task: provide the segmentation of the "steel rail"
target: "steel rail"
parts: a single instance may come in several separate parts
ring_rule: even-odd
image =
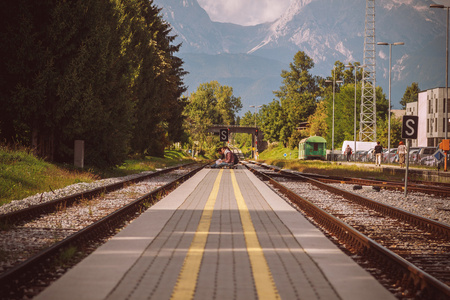
[[[90,190],[78,193],[68,196],[56,199],[40,204],[16,211],[0,215],[0,224],[10,226],[22,222],[31,220],[43,214],[48,214],[58,210],[58,207],[68,207],[73,205],[83,199],[92,199],[97,196],[119,190],[131,184],[133,184],[182,168],[193,164],[195,163],[191,163],[183,165],[168,168],[155,172],[139,176],[132,179],[125,180]]]
[[[384,189],[397,190],[404,190],[404,182],[399,182],[379,180],[344,177],[335,176],[331,175],[324,175],[308,173],[301,173],[300,175],[307,177],[314,178],[319,181],[331,183],[335,183],[356,184],[377,186]],[[408,186],[408,190],[447,197],[450,197],[450,188],[448,184],[436,184],[428,183],[433,186],[427,186],[423,183],[410,183]],[[280,169],[276,167],[251,161],[251,163],[256,164],[260,166],[285,175],[291,174],[298,174],[294,172],[290,172]]]
[[[428,299],[449,299],[450,295],[450,287],[435,278],[404,259],[398,255],[382,246],[347,224],[308,201],[272,178],[268,175],[246,165],[247,168],[259,176],[270,182],[273,186],[286,196],[302,210],[313,218],[319,224],[337,236],[339,240],[350,246],[351,249],[362,255],[367,255],[383,269],[393,274],[398,278],[403,278],[400,285],[406,290],[420,291],[421,297]],[[442,230],[448,234],[450,227],[438,222]],[[327,185],[306,177],[303,180],[310,182],[317,182],[318,185],[323,187]],[[362,197],[352,193],[348,193],[357,196],[352,198]],[[361,202],[364,202],[371,199],[366,199]],[[345,197],[349,196],[346,193]]]
[[[450,240],[450,226],[443,223],[420,216],[390,205],[378,202],[360,195],[328,185],[312,178],[297,173],[284,171],[285,170],[274,169],[279,173],[288,175],[289,178],[294,178],[303,181],[307,181],[319,188],[324,189],[330,192],[344,197],[372,209],[389,216],[409,222],[423,229],[445,237]]]
[[[156,201],[164,194],[168,193],[175,186],[191,177],[206,166],[203,165],[186,174],[181,176],[169,183],[137,199],[123,207],[61,241],[44,250],[11,269],[0,275],[0,293],[1,299],[7,295],[8,291],[22,285],[33,277],[34,270],[38,271],[63,250],[71,246],[79,247],[85,244],[106,232],[110,232],[123,224],[124,220],[127,220],[144,210],[148,207],[148,203]]]

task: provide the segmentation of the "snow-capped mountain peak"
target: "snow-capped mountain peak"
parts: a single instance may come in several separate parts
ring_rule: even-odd
[[[345,63],[363,61],[366,0],[293,0],[287,10],[275,22],[251,26],[243,26],[226,23],[212,22],[206,12],[198,5],[197,0],[153,0],[156,5],[163,8],[163,13],[167,21],[172,25],[174,34],[178,35],[176,42],[183,44],[179,53],[182,57],[195,52],[195,64],[190,55],[189,66],[199,66],[195,71],[186,69],[193,74],[186,76],[189,86],[205,81],[200,73],[205,74],[207,68],[212,68],[214,55],[223,66],[238,66],[234,61],[224,62],[225,59],[238,60],[251,56],[261,64],[261,58],[280,62],[287,65],[299,50],[304,51],[315,63],[313,72],[318,75],[329,76],[334,63],[338,60]],[[399,100],[407,85],[417,81],[422,89],[432,88],[443,84],[444,72],[441,56],[445,55],[445,11],[441,9],[432,9],[428,6],[434,1],[429,0],[376,0],[376,22],[376,41],[391,42],[404,42],[406,46],[396,47],[393,51],[393,78],[398,79],[393,85],[393,97]],[[250,90],[253,76],[260,76],[253,82],[261,84],[261,76],[269,74],[258,74],[252,71],[260,67],[247,65],[251,75],[244,75],[241,68],[235,75],[241,79],[235,81],[243,86],[235,90]],[[383,57],[378,55],[389,50],[377,45],[377,84],[386,85],[387,55]],[[222,75],[215,64],[216,69],[210,73],[230,81],[234,71],[228,68]],[[272,100],[273,86],[266,96],[258,95],[252,104],[260,103],[261,97],[266,99],[263,103]],[[276,70],[275,74],[269,75],[279,80],[280,70]],[[396,85],[402,85],[398,92],[394,89]],[[252,93],[246,92],[247,97],[253,97]],[[202,54],[205,61],[200,62]],[[265,83],[264,88],[272,85]]]

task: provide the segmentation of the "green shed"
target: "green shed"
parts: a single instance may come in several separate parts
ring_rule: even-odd
[[[300,141],[299,146],[299,159],[307,160],[310,159],[318,159],[325,160],[326,156],[326,140],[323,138],[319,136],[311,136],[313,137],[306,138]]]

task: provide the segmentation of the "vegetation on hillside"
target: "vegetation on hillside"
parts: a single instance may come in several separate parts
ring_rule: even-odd
[[[196,148],[199,154],[207,153],[212,157],[215,153],[215,149],[220,146],[219,137],[211,134],[208,128],[214,125],[235,125],[238,111],[242,108],[241,98],[233,96],[233,90],[231,87],[222,85],[215,81],[200,85],[195,92],[190,95],[184,111],[185,121],[185,129],[189,136],[189,143],[191,148]]]
[[[17,0],[0,2],[0,37],[3,42],[0,48],[0,108],[0,141],[10,145],[18,143],[26,147],[32,147],[37,154],[53,161],[66,162],[73,160],[73,140],[85,140],[85,163],[103,167],[115,165],[124,161],[129,153],[162,156],[167,145],[182,140],[182,111],[185,103],[181,96],[186,89],[181,81],[185,73],[182,67],[183,61],[174,55],[181,45],[171,45],[175,38],[171,33],[171,27],[163,20],[159,9],[149,0],[81,0],[67,1],[47,0],[39,1]]]
[[[244,117],[249,118],[248,114],[258,121],[258,125],[264,133],[265,139],[271,142],[279,142],[293,150],[303,138],[316,135],[324,137],[327,141],[327,148],[331,150],[332,144],[333,112],[333,84],[325,81],[343,81],[342,85],[336,84],[334,99],[334,141],[335,149],[341,147],[344,140],[354,140],[355,76],[355,68],[347,69],[342,62],[336,60],[335,67],[331,70],[331,75],[326,78],[310,75],[315,63],[303,52],[299,50],[290,66],[290,70],[282,70],[283,85],[274,93],[277,98],[267,105],[263,105],[257,116],[249,112]],[[377,87],[376,91],[377,103],[377,126],[377,137],[383,145],[387,145],[387,120],[388,102],[381,88]],[[357,132],[359,132],[359,115],[361,103],[361,92],[362,68],[356,68],[356,122]],[[397,127],[393,127],[393,133],[391,137],[392,144],[396,144],[400,139],[400,132]],[[297,129],[301,124],[309,122],[309,128],[305,130]],[[361,65],[356,61],[355,66]],[[399,122],[394,120],[395,126]]]
[[[0,144],[5,145],[0,150],[0,201],[7,201],[81,181],[90,181],[107,176],[120,176],[153,168],[185,159],[172,152],[170,157],[163,158],[167,148],[177,142],[186,149],[191,149],[196,156],[207,155],[214,158],[216,147],[225,144],[208,130],[214,124],[257,126],[270,146],[268,150],[260,154],[260,158],[285,160],[296,159],[298,143],[304,137],[318,135],[327,139],[327,148],[331,148],[333,126],[335,149],[339,149],[344,140],[353,140],[355,80],[356,84],[357,132],[359,127],[362,68],[348,69],[338,60],[327,78],[312,75],[314,62],[304,51],[297,51],[288,70],[281,70],[282,85],[274,94],[275,99],[254,112],[247,111],[241,119],[238,114],[243,107],[241,99],[233,94],[233,88],[214,81],[202,84],[188,97],[182,96],[186,89],[182,80],[186,73],[181,59],[175,56],[181,45],[173,45],[174,39],[171,29],[151,0],[80,0],[68,1],[46,0],[39,1],[17,0],[0,2],[0,38],[5,42],[0,49]],[[387,120],[388,100],[379,86],[376,90],[377,104],[377,136],[383,145],[387,145]],[[73,162],[74,140],[85,140],[85,164],[91,170],[81,171],[63,164]],[[251,134],[229,135],[245,154],[250,155],[253,146]],[[400,122],[394,117],[391,121],[391,145],[397,145],[400,140]],[[417,98],[418,85],[414,83],[407,90],[402,101],[403,106]],[[333,86],[325,81],[344,80],[341,86],[335,85],[334,110],[335,120],[333,125]],[[18,145],[31,151],[13,151],[9,149]],[[305,130],[299,130],[299,126],[307,122],[311,126]]]
[[[99,169],[80,170],[67,165],[56,165],[39,158],[32,154],[32,152],[25,149],[19,150],[11,150],[4,147],[0,147],[0,205],[2,205],[16,199],[22,199],[35,194],[55,190],[73,184],[83,182],[91,182],[98,179],[122,176],[174,165],[191,161],[191,158],[181,151],[165,151],[165,158],[147,156],[144,158],[128,159],[121,165],[113,168]]]

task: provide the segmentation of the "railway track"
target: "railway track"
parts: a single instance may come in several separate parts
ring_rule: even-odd
[[[332,186],[311,178],[291,173],[282,178],[279,172],[268,173],[259,171],[257,166],[246,164],[249,169],[265,180],[269,181],[271,186],[309,216],[331,235],[338,239],[352,254],[364,257],[373,266],[382,272],[381,277],[389,278],[391,283],[390,290],[400,298],[429,299],[450,299],[450,227],[445,224],[431,220]],[[278,173],[278,182],[270,175]]]
[[[3,226],[10,226],[36,218],[44,214],[48,214],[56,211],[63,207],[69,207],[83,201],[89,200],[104,194],[107,194],[121,189],[127,186],[167,173],[177,170],[184,167],[188,167],[189,165],[171,167],[155,172],[134,177],[134,178],[125,180],[83,192],[78,193],[43,203],[31,206],[27,208],[11,212],[4,214],[0,214],[0,224]]]
[[[180,183],[186,180],[205,166],[191,164],[167,169],[114,184],[55,200],[12,213],[1,215],[2,233],[0,240],[3,249],[1,253],[2,260],[7,257],[7,266],[0,264],[0,299],[14,299],[33,296],[46,282],[37,282],[37,278],[52,277],[55,270],[55,261],[60,260],[61,255],[70,250],[83,251],[90,247],[97,242],[114,233],[125,224],[136,217]],[[16,242],[22,235],[26,238]],[[21,245],[20,249],[14,248],[17,244]],[[20,253],[17,257],[11,257],[11,253],[16,255]]]
[[[303,176],[315,179],[321,182],[328,183],[341,183],[359,185],[369,185],[391,190],[404,190],[404,182],[389,181],[370,179],[343,177],[328,175],[323,175],[308,173],[299,173]],[[445,197],[450,197],[450,183],[444,183],[422,181],[420,182],[415,181],[408,182],[408,191],[421,192],[421,193]],[[295,173],[282,170],[276,167],[253,162],[251,162],[262,167],[273,171],[283,176],[292,176],[292,178],[296,178]],[[273,176],[277,176],[275,173]]]

